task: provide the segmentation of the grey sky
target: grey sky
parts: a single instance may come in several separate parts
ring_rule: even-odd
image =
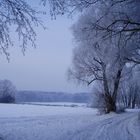
[[[37,33],[37,49],[29,48],[27,51],[25,56],[23,56],[20,49],[16,47],[10,50],[11,54],[11,60],[9,64],[6,59],[2,54],[0,57],[0,64],[1,68],[0,71],[0,75],[1,79],[8,79],[12,81],[19,90],[31,90],[52,91],[59,91],[74,92],[87,91],[87,87],[79,86],[74,83],[70,82],[67,81],[67,76],[66,74],[67,70],[71,63],[72,55],[72,49],[74,46],[74,44],[72,40],[72,35],[70,29],[71,24],[72,25],[73,21],[74,20],[63,17],[59,17],[55,20],[51,21],[50,18],[46,17],[47,20],[44,23],[47,28],[45,31],[40,27],[36,29]],[[16,42],[16,38],[15,40],[15,44]]]

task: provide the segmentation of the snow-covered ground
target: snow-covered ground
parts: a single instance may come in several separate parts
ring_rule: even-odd
[[[95,115],[97,110],[89,108],[85,107],[69,107],[61,106],[57,106],[51,105],[53,106],[39,105],[33,105],[23,104],[25,105],[19,104],[0,104],[0,119],[3,118],[23,117],[41,117],[46,116],[44,117],[53,116],[59,116],[59,115],[63,116],[68,115],[66,116],[73,115],[77,115],[90,114]],[[55,102],[54,104],[56,104]]]
[[[51,106],[30,105],[0,104],[0,136],[4,140],[139,140],[140,134],[140,128],[138,124],[137,117],[138,111],[131,112],[130,109],[128,113],[118,114],[113,113],[106,115],[97,115],[97,110],[95,109],[83,107],[82,106],[76,107]]]

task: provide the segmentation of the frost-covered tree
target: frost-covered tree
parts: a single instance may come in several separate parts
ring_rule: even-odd
[[[132,36],[130,40],[129,38],[128,33],[118,34],[114,35],[110,37],[106,37],[106,30],[104,35],[104,30],[97,28],[95,28],[95,24],[93,23],[97,22],[98,17],[99,17],[106,11],[103,11],[99,9],[103,9],[104,5],[105,4],[101,5],[96,5],[96,9],[95,7],[93,7],[88,10],[82,15],[77,23],[73,27],[73,31],[76,42],[79,45],[75,48],[74,52],[73,65],[72,69],[70,69],[69,73],[72,77],[77,79],[77,80],[85,82],[89,84],[93,83],[95,81],[101,81],[102,84],[104,88],[104,94],[103,92],[105,102],[106,104],[106,112],[115,111],[116,111],[116,105],[117,97],[119,86],[121,79],[128,69],[131,70],[134,65],[134,60],[132,64],[131,59],[136,60],[140,60],[139,49],[140,51],[140,41],[139,36]],[[110,12],[110,16],[108,16],[102,20],[101,25],[104,26],[108,25],[108,23],[114,19],[111,13]]]
[[[139,67],[137,67],[133,69],[131,76],[124,78],[124,79],[120,84],[118,99],[118,102],[128,108],[135,108],[135,106],[139,107],[140,105],[140,81],[139,77],[140,73]]]
[[[100,30],[104,30],[107,35],[117,34],[120,33],[129,32],[131,36],[135,34],[140,32],[140,22],[139,15],[140,1],[138,0],[49,0],[54,10],[54,13],[60,14],[68,12],[71,13],[72,13],[76,11],[83,11],[88,9],[86,8],[92,7],[96,10],[101,11],[101,15],[97,18],[96,22],[94,22],[94,28],[96,28]],[[110,17],[111,15],[112,19],[112,20],[105,25],[107,26],[103,26],[102,23],[106,17]],[[42,0],[44,3],[48,0]],[[98,6],[98,10],[97,8]]]
[[[140,24],[139,15],[140,1],[138,0],[38,0],[38,2],[42,2],[44,6],[49,7],[50,9],[50,14],[51,16],[55,16],[59,14],[63,15],[63,14],[67,13],[71,14],[76,11],[83,11],[92,6],[95,11],[100,11],[100,16],[95,20],[92,27],[99,31],[101,30],[105,33],[102,35],[106,36],[104,37],[113,36],[117,34],[127,33],[129,37],[129,39],[133,36],[137,36],[140,32]],[[31,43],[34,47],[35,46],[35,42],[36,34],[34,29],[34,25],[38,25],[42,23],[40,21],[37,17],[38,11],[36,11],[28,1],[22,0],[0,0],[0,26],[1,30],[0,35],[0,51],[5,54],[9,59],[9,55],[8,48],[14,45],[11,33],[14,29],[21,41],[20,47],[21,46],[23,53],[26,49],[29,44],[27,43]],[[112,19],[103,26],[102,23],[103,22],[105,18],[110,18],[110,15]],[[135,62],[140,63],[140,61],[136,59],[131,58],[130,60]]]
[[[14,85],[13,85],[11,81],[7,80],[0,80],[0,102],[3,103],[14,103],[15,101],[15,97],[16,89]]]
[[[31,2],[30,2],[26,0],[0,0],[0,53],[4,53],[9,61],[9,54],[10,56],[9,48],[15,45],[15,41],[19,40],[19,47],[21,47],[23,53],[25,53],[26,50],[29,45],[31,45],[34,47],[36,46],[35,42],[36,38],[36,33],[34,28],[39,25],[41,25],[43,28],[42,22],[38,16],[38,14],[43,13],[41,14],[46,13],[40,10],[39,11],[32,6]],[[64,6],[61,6],[62,2],[58,0],[38,0],[38,5],[41,1],[48,9],[49,6],[50,10],[50,15],[53,16],[54,16],[61,13],[62,14],[63,9],[62,7]],[[14,35],[13,37],[13,33],[14,31]]]
[[[18,38],[20,43],[19,46],[20,47],[21,47],[23,54],[29,45],[35,46],[36,34],[34,27],[40,25],[42,26],[42,22],[38,16],[39,13],[44,13],[46,12],[41,12],[36,10],[31,4],[31,2],[24,0],[0,0],[0,53],[4,53],[9,61],[9,54],[10,56],[9,48],[15,45],[15,37],[16,39]],[[58,0],[38,0],[38,4],[41,2],[48,8],[49,7],[50,9],[50,15],[53,16],[57,15],[58,14],[62,14],[64,13],[63,9],[63,2]],[[14,33],[14,38],[13,35],[13,31]],[[48,6],[45,5],[50,5]]]
[[[14,40],[12,32],[15,32],[16,39],[18,37],[20,41],[20,46],[23,52],[25,52],[26,49],[29,44],[27,43],[31,43],[31,45],[35,46],[35,42],[36,34],[34,28],[34,26],[41,24],[41,21],[37,18],[37,14],[38,12],[31,7],[25,0],[0,0],[0,53],[4,53],[8,59],[10,54],[8,50],[10,47],[14,45]]]

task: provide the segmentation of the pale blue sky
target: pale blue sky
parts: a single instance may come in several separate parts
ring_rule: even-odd
[[[83,86],[79,86],[74,83],[70,82],[67,81],[67,76],[66,74],[67,70],[71,63],[72,57],[72,50],[74,46],[72,34],[70,30],[70,28],[74,20],[64,17],[58,17],[57,20],[52,20],[47,15],[44,19],[44,23],[47,28],[45,31],[40,27],[36,29],[37,33],[37,49],[29,48],[27,51],[25,56],[23,56],[20,49],[16,47],[10,50],[11,54],[11,60],[9,64],[3,55],[0,56],[0,78],[3,79],[8,79],[10,80],[14,83],[18,90],[30,90],[53,91],[76,92],[84,91],[88,91],[88,88],[87,88]],[[15,40],[15,44],[17,44],[16,39]]]

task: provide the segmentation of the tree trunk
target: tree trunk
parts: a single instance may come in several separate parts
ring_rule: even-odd
[[[135,100],[133,100],[132,103],[132,109],[136,108],[135,107]]]
[[[118,70],[114,83],[114,88],[112,96],[113,104],[117,104],[116,103],[118,91],[119,86],[121,77],[122,69],[124,68],[122,68]],[[113,111],[116,111],[116,105],[115,106],[115,110]]]
[[[105,97],[107,98],[106,101],[107,112],[105,113],[116,112],[116,103],[111,96],[107,96],[109,97]]]
[[[109,91],[108,82],[106,74],[106,66],[104,65],[102,65],[103,71],[103,83],[105,95],[105,102],[106,106],[105,104],[106,108],[106,113],[115,112],[116,110],[116,103],[112,97]]]
[[[132,98],[131,93],[128,98],[128,106],[126,107],[131,108],[131,104],[132,100],[131,102]]]
[[[116,108],[117,110],[116,106],[116,102],[118,91],[120,80],[121,78],[122,68],[118,70],[114,83],[114,88],[112,96],[110,95],[112,94],[107,94],[106,99],[106,101],[107,113],[114,111],[112,112],[116,112]]]
[[[136,93],[133,94],[135,94],[132,101],[132,109],[134,109],[136,104]]]
[[[104,65],[102,65],[103,71],[103,81],[105,96],[106,108],[107,112],[105,113],[113,112],[111,111],[116,112],[116,102],[118,90],[121,77],[121,75],[123,67],[120,68],[117,73],[114,83],[114,88],[112,96],[111,95],[110,90],[109,92],[108,81],[106,74],[106,66]]]

